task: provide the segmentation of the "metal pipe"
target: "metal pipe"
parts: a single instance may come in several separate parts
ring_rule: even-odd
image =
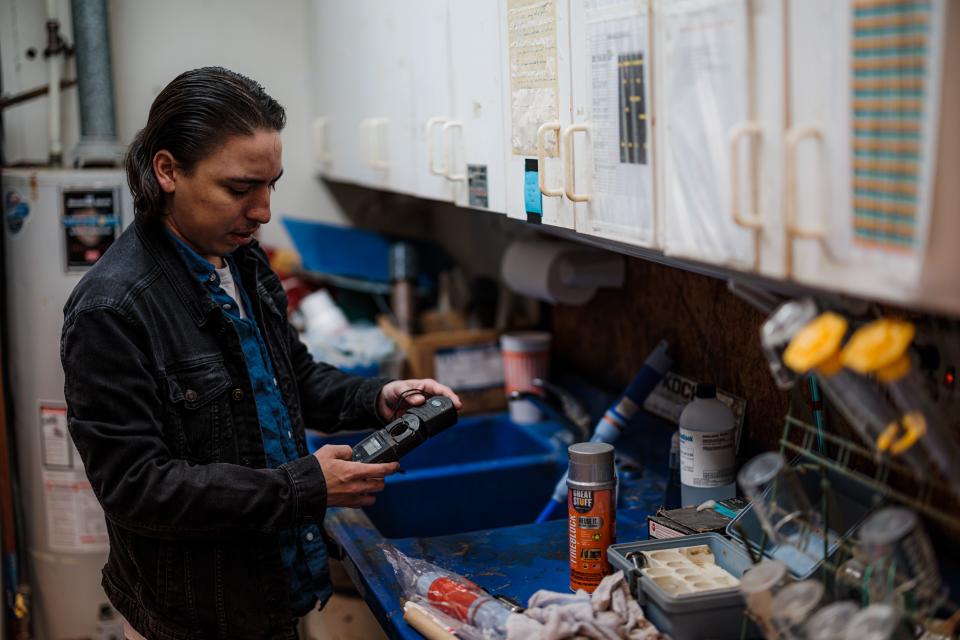
[[[47,48],[45,52],[48,70],[49,103],[48,116],[49,144],[49,162],[51,166],[62,166],[62,146],[60,120],[60,88],[62,60],[60,56],[62,43],[59,33],[59,25],[57,7],[57,0],[46,0],[46,6],[47,20],[46,24],[47,36]]]
[[[8,96],[0,97],[0,111],[42,96],[47,95],[49,88],[45,85]],[[62,79],[59,86],[61,91],[68,88],[75,86],[78,82],[74,79]]]
[[[80,140],[74,154],[77,166],[92,165],[116,165],[124,152],[117,142],[108,18],[106,0],[72,0],[71,5],[76,54],[80,125]]]

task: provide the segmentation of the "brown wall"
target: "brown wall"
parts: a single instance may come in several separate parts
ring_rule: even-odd
[[[787,394],[776,387],[760,349],[759,328],[764,319],[760,313],[728,291],[723,281],[628,256],[626,260],[626,283],[622,290],[601,290],[588,305],[578,307],[558,305],[553,311],[554,357],[599,386],[614,390],[622,389],[640,368],[646,356],[661,339],[668,339],[675,372],[698,380],[715,382],[718,387],[746,399],[747,405],[741,451],[745,457],[777,447],[787,407]]]

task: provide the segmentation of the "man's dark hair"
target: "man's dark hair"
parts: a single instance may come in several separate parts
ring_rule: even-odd
[[[155,99],[151,107],[146,125],[135,137],[128,149],[126,160],[127,179],[132,194],[137,218],[143,222],[159,221],[165,214],[165,196],[155,177],[152,164],[155,153],[164,149],[170,152],[185,172],[191,173],[197,163],[234,135],[251,135],[258,129],[281,131],[286,123],[285,109],[266,92],[260,84],[250,78],[221,67],[205,67],[183,73],[168,84]]]

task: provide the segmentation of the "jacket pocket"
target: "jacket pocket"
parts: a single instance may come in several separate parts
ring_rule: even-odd
[[[192,366],[168,372],[169,399],[173,408],[173,416],[177,425],[177,441],[181,449],[180,453],[184,458],[197,462],[212,462],[219,458],[219,436],[221,430],[229,427],[223,423],[231,421],[228,396],[231,378],[221,361]]]

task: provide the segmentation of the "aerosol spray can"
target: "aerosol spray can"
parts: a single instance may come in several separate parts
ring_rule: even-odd
[[[607,555],[607,547],[615,542],[616,520],[616,491],[617,479],[614,462],[614,448],[611,444],[590,442],[571,445],[568,449],[569,462],[568,489],[568,522],[570,577],[570,587],[572,591],[583,589],[591,593],[611,570]]]

